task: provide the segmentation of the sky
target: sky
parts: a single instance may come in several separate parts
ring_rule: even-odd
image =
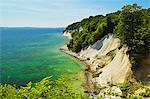
[[[150,0],[0,0],[0,27],[65,27],[70,24],[74,22],[80,21],[84,18],[86,18],[90,16],[100,15],[101,14],[105,15],[107,13],[114,12],[121,9],[124,5],[136,3],[144,8],[150,8]]]

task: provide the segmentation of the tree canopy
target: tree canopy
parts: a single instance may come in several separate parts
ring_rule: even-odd
[[[70,30],[71,34],[73,38],[67,45],[69,49],[75,52],[79,52],[83,49],[99,40],[103,37],[109,33],[113,33],[116,37],[120,38],[122,46],[124,43],[125,45],[126,43],[129,48],[128,53],[130,54],[130,58],[132,61],[133,65],[137,65],[139,60],[146,54],[149,53],[150,47],[150,8],[146,9],[142,9],[142,7],[137,5],[138,4],[133,4],[122,7],[122,9],[117,11],[117,12],[106,14],[104,17],[103,15],[91,16],[88,18],[84,19],[80,22],[74,23],[70,25],[66,28],[66,31]],[[82,31],[79,31],[79,27],[80,29],[82,26]],[[71,30],[76,30],[74,31]]]

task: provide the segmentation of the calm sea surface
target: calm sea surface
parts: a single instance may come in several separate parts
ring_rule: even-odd
[[[80,63],[70,57],[59,51],[59,47],[65,43],[65,39],[61,34],[64,28],[14,28],[0,28],[0,83],[3,84],[7,83],[8,84],[16,84],[17,86],[24,85],[30,81],[35,82],[39,81],[43,78],[49,76],[53,76],[53,79],[56,79],[61,75],[65,73],[75,73],[83,69],[84,65]]]

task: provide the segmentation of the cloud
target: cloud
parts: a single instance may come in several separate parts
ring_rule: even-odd
[[[130,0],[0,0],[1,1],[0,6],[2,10],[2,15],[0,16],[3,21],[4,22],[0,24],[3,25],[8,25],[15,26],[22,25],[20,26],[27,25],[31,25],[35,26],[39,25],[48,26],[65,26],[73,22],[78,21],[79,21],[84,18],[88,17],[92,15],[103,14],[110,12],[115,11],[119,9],[125,4],[131,3]],[[135,1],[137,0],[132,0]]]

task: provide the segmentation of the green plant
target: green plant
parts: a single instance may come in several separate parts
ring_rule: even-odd
[[[35,84],[31,83],[31,82],[26,85],[28,86],[18,88],[18,90],[15,86],[4,84],[6,85],[0,85],[0,98],[3,99],[44,99],[42,98],[49,99],[82,99],[86,97],[85,93],[80,91],[81,90],[76,90],[70,85],[72,84],[69,84],[67,80],[62,76],[62,77],[55,81],[53,81],[52,82],[51,77],[47,77],[43,79],[39,82]]]
[[[130,4],[132,5],[127,5],[125,6],[119,11],[112,13],[106,14],[106,16],[100,15],[96,16],[92,16],[88,18],[84,19],[80,22],[77,22],[70,25],[66,28],[66,31],[73,30],[78,30],[71,33],[74,40],[70,40],[68,47],[69,49],[75,52],[79,52],[86,47],[94,43],[99,40],[103,37],[109,33],[112,33],[121,40],[121,47],[124,43],[125,44],[128,46],[128,51],[132,65],[136,68],[143,57],[144,56],[148,53],[149,53],[150,47],[150,37],[150,9],[142,9],[141,6],[136,5],[138,4]],[[78,31],[81,26],[83,30],[82,31]]]

